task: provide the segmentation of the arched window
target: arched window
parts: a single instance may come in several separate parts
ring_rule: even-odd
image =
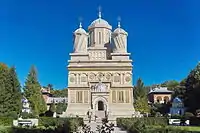
[[[169,98],[170,97],[166,96],[164,98],[164,103],[168,103],[169,102]]]
[[[158,104],[159,103],[163,100],[162,99],[159,95],[156,99]]]

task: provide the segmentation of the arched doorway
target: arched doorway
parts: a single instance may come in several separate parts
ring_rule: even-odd
[[[104,105],[103,101],[98,101],[98,111],[103,111],[104,109]]]

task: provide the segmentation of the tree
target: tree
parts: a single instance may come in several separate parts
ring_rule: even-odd
[[[9,87],[7,79],[9,70],[8,66],[4,65],[6,64],[1,63],[0,66],[0,93],[1,91],[0,96],[0,115],[2,116],[6,115],[6,113],[10,112],[9,110],[10,104],[10,100],[11,94],[9,92],[11,91],[8,91],[12,88]]]
[[[150,111],[150,107],[149,107],[147,98],[143,97],[139,98],[138,97],[134,105],[136,111],[138,111],[142,113],[149,113]]]
[[[67,97],[68,95],[68,89],[64,89],[62,90],[53,90],[52,93],[54,97]]]
[[[42,96],[41,91],[41,87],[38,81],[37,76],[36,68],[33,66],[32,66],[26,80],[24,88],[24,93],[25,97],[29,100],[31,108],[34,114],[38,116],[40,114],[44,113],[46,110],[47,109],[46,104],[43,97]]]
[[[141,78],[140,77],[137,81],[136,86],[134,88],[133,93],[134,91],[133,97],[134,95],[134,99],[141,98],[141,97],[145,97],[146,95],[144,84]]]
[[[48,88],[51,90],[55,90],[53,88],[53,85],[52,84],[48,84],[47,87]]]
[[[58,103],[56,109],[56,113],[58,114],[62,114],[63,112],[63,104],[62,103]]]
[[[162,87],[166,87],[170,90],[174,90],[179,87],[180,83],[179,82],[174,80],[169,80],[171,81],[167,81],[161,84]]]
[[[11,91],[10,93],[12,94],[11,99],[12,101],[11,106],[11,110],[17,113],[20,113],[21,111],[22,106],[21,101],[22,96],[21,93],[21,86],[18,79],[16,72],[15,67],[11,67],[9,71],[9,79],[11,86]]]
[[[52,102],[50,105],[50,106],[49,110],[54,113],[55,111],[56,113],[56,109],[55,102]]]
[[[3,116],[7,116],[16,117],[17,115],[17,113],[19,113],[21,109],[21,95],[20,84],[18,80],[16,72],[14,67],[10,68],[4,64],[2,63],[0,63],[0,98],[0,115]]]
[[[134,88],[134,100],[135,98],[134,106],[136,111],[139,111],[144,113],[146,112],[150,112],[150,108],[148,104],[147,93],[147,88],[145,87],[143,82],[141,78],[140,77],[137,81],[137,83],[135,87]]]
[[[196,110],[200,108],[200,104],[199,103],[200,99],[199,95],[200,97],[200,63],[198,63],[198,64],[190,73],[187,77],[185,83],[186,90],[185,91],[184,96],[184,100],[185,104],[188,109],[188,111],[195,113]]]

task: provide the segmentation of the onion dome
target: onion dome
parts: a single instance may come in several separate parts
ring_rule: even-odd
[[[82,23],[80,22],[79,28],[75,30],[74,34],[75,33],[84,34],[88,34],[87,33],[82,27]]]
[[[121,34],[128,35],[128,34],[125,30],[121,28],[121,25],[119,21],[118,24],[118,28],[115,29],[113,33]]]
[[[110,25],[109,24],[106,20],[102,19],[100,10],[99,13],[98,18],[99,16],[99,18],[93,21],[90,25],[88,29],[97,28],[105,28],[112,29],[112,26]]]

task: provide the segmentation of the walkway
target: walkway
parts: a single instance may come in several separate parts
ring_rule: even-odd
[[[92,131],[94,131],[94,133],[98,133],[97,130],[97,126],[100,125],[100,126],[103,124],[95,122],[91,122],[91,123],[86,124],[90,126]],[[114,131],[111,133],[129,133],[126,131],[122,130],[118,127],[114,127]]]

